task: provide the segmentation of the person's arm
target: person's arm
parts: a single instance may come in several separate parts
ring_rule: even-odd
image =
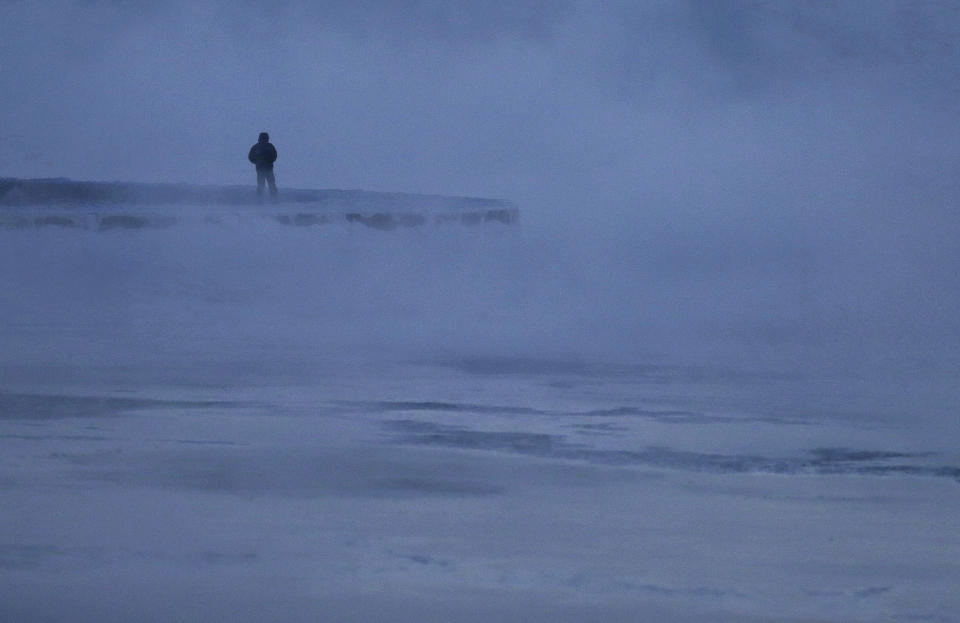
[[[251,163],[256,164],[257,164],[257,160],[256,156],[257,146],[255,145],[250,148],[250,149],[248,153],[248,159]]]
[[[274,146],[270,145],[269,153],[267,154],[268,158],[270,164],[273,164],[277,159],[277,152]]]

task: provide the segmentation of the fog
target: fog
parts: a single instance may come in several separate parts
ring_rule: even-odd
[[[237,610],[236,586],[250,588],[248,620],[296,620],[291,604],[374,620],[388,609],[400,620],[530,620],[531,612],[557,612],[558,620],[633,620],[638,606],[667,620],[954,620],[957,407],[960,403],[960,214],[960,12],[953,2],[571,1],[117,2],[5,2],[0,9],[0,177],[254,186],[247,150],[263,130],[278,147],[277,183],[284,188],[338,188],[506,199],[519,206],[520,223],[413,227],[381,232],[355,223],[293,228],[264,218],[126,231],[0,228],[0,443],[0,493],[7,498],[0,552],[7,615],[56,619],[76,606],[91,621],[116,608],[140,617],[173,588],[172,612]],[[99,607],[85,589],[124,587]],[[214,597],[180,588],[195,577]],[[142,525],[164,538],[142,546]],[[100,581],[79,569],[99,564]]]
[[[848,371],[955,369],[960,336],[957,233],[960,89],[957,38],[960,16],[951,3],[815,3],[537,2],[409,2],[365,3],[187,3],[16,2],[5,5],[2,29],[3,143],[0,170],[6,176],[251,185],[253,174],[243,156],[259,131],[268,130],[281,155],[276,168],[281,187],[348,188],[507,198],[522,208],[521,234],[458,249],[455,242],[434,241],[437,248],[394,240],[394,254],[375,248],[288,246],[281,257],[263,257],[263,279],[242,286],[253,297],[274,279],[269,267],[344,265],[343,254],[363,256],[363,267],[350,263],[341,282],[316,284],[328,304],[344,299],[343,314],[394,322],[399,309],[415,309],[422,326],[405,325],[429,350],[443,344],[480,349],[497,330],[510,350],[632,360],[714,357],[758,367],[783,365]],[[215,271],[214,245],[175,246],[183,263]],[[439,319],[454,324],[481,309],[499,314],[499,325],[481,322],[454,340]],[[390,263],[404,286],[386,302],[370,283]],[[9,279],[27,279],[29,256],[8,252]],[[455,311],[436,294],[459,292]],[[116,290],[118,307],[129,303],[128,291]]]
[[[259,130],[268,130],[281,151],[277,176],[287,187],[330,187],[503,197],[518,202],[531,229],[550,227],[568,231],[561,243],[602,263],[610,248],[620,248],[623,262],[636,265],[656,254],[666,270],[700,264],[715,271],[738,258],[754,267],[788,265],[787,282],[806,281],[809,297],[867,297],[867,307],[947,323],[958,291],[950,269],[955,264],[958,82],[956,36],[960,19],[951,3],[833,3],[829,4],[624,2],[413,2],[365,3],[187,3],[16,2],[5,4],[2,30],[3,150],[0,168],[7,176],[207,183],[249,183],[252,174],[243,156]]]
[[[220,183],[248,181],[244,152],[263,127],[282,149],[282,177],[288,186],[363,188],[512,197],[532,209],[624,206],[646,212],[671,200],[717,211],[787,197],[817,204],[841,198],[871,200],[907,185],[955,189],[942,177],[956,165],[952,121],[957,108],[956,10],[948,3],[876,3],[868,9],[854,3],[783,5],[779,3],[571,2],[405,2],[349,3],[184,3],[16,2],[5,5],[2,78],[6,93],[3,169],[21,176],[65,175],[79,178]]]

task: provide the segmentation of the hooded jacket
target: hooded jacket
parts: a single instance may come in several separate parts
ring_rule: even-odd
[[[273,164],[277,158],[277,152],[275,148],[269,141],[269,137],[264,132],[260,137],[257,143],[252,146],[248,154],[248,160],[255,165],[257,169],[273,169]]]

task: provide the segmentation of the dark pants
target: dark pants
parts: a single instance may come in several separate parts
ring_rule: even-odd
[[[276,196],[277,191],[273,169],[272,167],[266,168],[261,168],[259,167],[256,169],[257,173],[257,194],[262,196],[265,184],[269,185],[270,192],[271,196]]]

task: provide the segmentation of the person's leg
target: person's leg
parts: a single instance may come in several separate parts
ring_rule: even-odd
[[[260,196],[263,192],[266,179],[265,170],[257,168],[257,195]]]
[[[271,196],[275,197],[277,194],[277,189],[273,169],[269,169],[265,171],[266,181],[269,186]]]

